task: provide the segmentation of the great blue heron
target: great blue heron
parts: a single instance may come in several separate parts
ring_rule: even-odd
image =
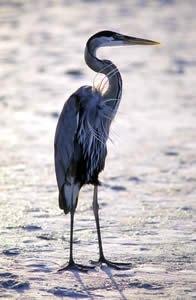
[[[73,257],[73,235],[74,215],[78,200],[78,195],[81,188],[84,184],[90,184],[94,185],[93,208],[96,224],[99,248],[99,264],[103,263],[115,268],[120,269],[129,264],[123,263],[116,263],[108,261],[104,255],[102,245],[98,210],[99,210],[97,193],[100,183],[98,178],[99,174],[104,168],[105,160],[107,152],[106,142],[108,138],[111,123],[116,113],[121,99],[122,89],[122,81],[120,73],[115,65],[110,60],[101,60],[96,57],[96,52],[97,48],[106,46],[131,45],[155,45],[160,43],[149,40],[132,37],[109,31],[103,31],[97,33],[88,39],[85,50],[85,60],[88,66],[96,72],[105,74],[108,81],[108,88],[104,93],[105,84],[101,84],[97,87],[85,86],[80,87],[65,103],[59,118],[56,130],[55,139],[55,168],[57,181],[59,192],[59,206],[66,214],[70,212],[71,217],[70,242],[70,252],[69,261],[66,266],[59,270],[77,269],[85,272],[88,268],[92,268],[95,266],[85,266],[75,263]]]

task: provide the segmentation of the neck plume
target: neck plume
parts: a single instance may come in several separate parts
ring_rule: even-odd
[[[122,81],[120,73],[116,66],[110,61],[108,60],[101,60],[96,57],[96,52],[97,48],[102,46],[98,44],[96,40],[90,39],[92,40],[88,41],[85,50],[85,60],[87,65],[94,71],[98,73],[101,73],[107,76],[109,84],[108,85],[108,89],[104,93],[103,95],[104,99],[112,100],[107,102],[107,104],[114,112],[114,114],[117,110],[120,102],[122,91]]]

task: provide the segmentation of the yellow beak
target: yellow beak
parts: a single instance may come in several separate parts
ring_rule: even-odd
[[[124,40],[125,44],[134,45],[159,45],[160,43],[155,41],[144,39],[134,37],[124,36]]]

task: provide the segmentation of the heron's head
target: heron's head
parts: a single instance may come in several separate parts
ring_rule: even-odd
[[[130,45],[157,45],[161,43],[157,42],[151,40],[143,39],[125,35],[110,31],[101,31],[92,36],[89,40],[88,43],[93,42],[97,49],[98,47],[111,46]]]

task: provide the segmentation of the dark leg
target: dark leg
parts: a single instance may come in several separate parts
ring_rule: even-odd
[[[71,208],[70,213],[71,217],[70,222],[71,220],[70,229],[70,253],[69,262],[65,265],[67,266],[63,267],[57,271],[63,271],[73,269],[71,270],[76,270],[84,272],[87,272],[89,268],[90,269],[92,269],[95,267],[93,266],[84,266],[80,264],[76,264],[74,261],[73,256],[73,233],[74,221],[74,217],[75,209],[73,205],[73,192],[74,182],[72,182],[71,202]]]
[[[100,227],[99,220],[99,208],[97,196],[97,191],[98,187],[94,185],[93,207],[93,208],[96,224],[98,238],[99,252],[99,259],[98,264],[103,265],[101,264],[105,264],[113,268],[121,270],[129,269],[131,266],[131,264],[127,263],[112,262],[108,260],[104,257],[102,244]],[[94,261],[93,263],[95,263]]]

